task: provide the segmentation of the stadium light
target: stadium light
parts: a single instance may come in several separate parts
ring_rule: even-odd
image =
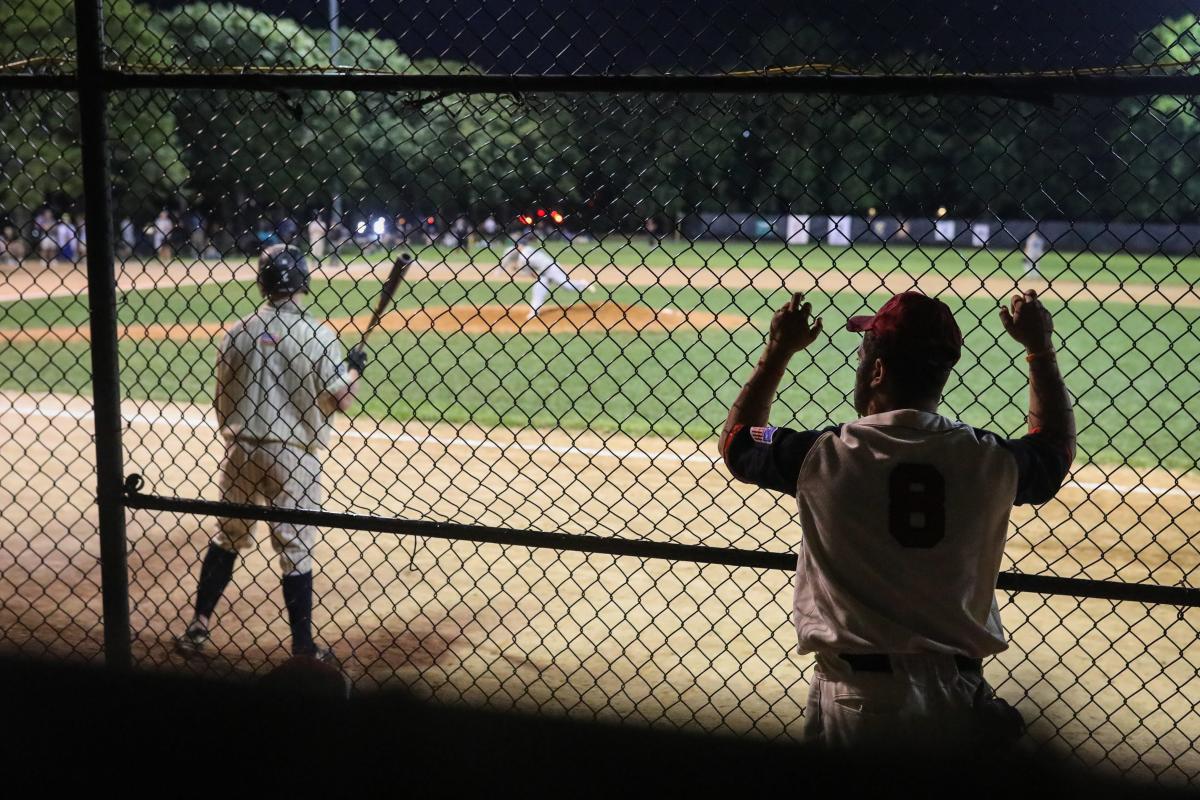
[[[379,217],[374,222],[372,228],[374,234],[381,236],[385,231],[386,223],[384,217]]]
[[[551,212],[551,217],[553,221],[557,224],[561,224],[564,219],[563,215],[559,211],[555,210]]]

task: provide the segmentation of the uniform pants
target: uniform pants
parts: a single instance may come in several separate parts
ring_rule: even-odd
[[[563,269],[556,264],[546,268],[537,278],[530,293],[529,302],[532,314],[536,315],[554,288],[566,287],[578,292],[584,291],[589,285],[589,281],[572,281]]]
[[[255,443],[232,440],[228,444],[220,470],[219,483],[222,501],[241,504],[263,504],[280,508],[319,509],[322,499],[320,458],[310,452],[279,443]],[[278,556],[282,576],[308,573],[312,571],[311,551],[315,543],[316,529],[312,526],[273,522],[268,524],[273,548]],[[229,551],[243,553],[254,546],[254,521],[240,518],[220,518],[215,544]]]
[[[971,671],[960,672],[953,657],[934,654],[890,655],[891,672],[855,672],[837,655],[819,654],[806,708],[805,738],[836,748],[876,748],[892,750],[906,748],[951,748],[961,745],[971,735],[975,717],[973,710],[976,696],[984,682],[982,675]]]

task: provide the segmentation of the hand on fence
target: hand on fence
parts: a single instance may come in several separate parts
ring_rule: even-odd
[[[805,295],[801,292],[796,292],[788,302],[775,313],[771,323],[768,341],[768,348],[776,351],[783,355],[790,355],[805,348],[814,342],[823,329],[823,324],[820,318],[811,323],[811,303],[803,302]]]
[[[1035,291],[1029,290],[1011,298],[1011,310],[1002,306],[999,314],[1005,330],[1031,354],[1047,352],[1053,349],[1052,333],[1053,325],[1051,315],[1039,300]]]

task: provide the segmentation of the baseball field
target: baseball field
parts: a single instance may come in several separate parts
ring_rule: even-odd
[[[364,513],[787,551],[800,539],[786,503],[730,483],[717,461],[714,437],[759,348],[772,311],[793,290],[805,290],[833,334],[796,358],[775,421],[811,427],[849,419],[857,337],[839,329],[843,321],[914,285],[949,302],[967,338],[946,402],[947,414],[1008,435],[1024,429],[1025,373],[1019,346],[1004,339],[995,313],[1022,273],[1020,255],[907,248],[814,250],[803,255],[779,246],[575,243],[559,261],[599,283],[595,294],[556,293],[543,317],[526,322],[522,310],[529,283],[502,274],[496,251],[417,251],[418,265],[373,343],[363,398],[326,460],[327,508]],[[809,660],[790,654],[788,574],[328,530],[318,550],[318,625],[359,686],[400,678],[418,691],[448,699],[557,708],[567,714],[641,719],[775,736],[797,731]],[[1063,344],[1060,360],[1077,401],[1081,455],[1071,482],[1053,503],[1015,513],[1006,569],[1178,585],[1197,568],[1200,379],[1197,375],[1200,259],[1079,256],[1044,261],[1026,285],[1043,290]],[[12,525],[28,549],[0,548],[0,561],[15,598],[2,612],[48,648],[96,642],[98,574],[94,561],[87,308],[77,271],[13,272],[0,287],[0,422],[10,433],[2,491],[33,512]],[[1037,738],[1076,745],[1088,760],[1194,775],[1200,718],[1187,698],[1200,689],[1193,633],[1178,609],[1017,594],[1001,607],[1014,647],[986,667],[989,678],[1032,719]],[[148,492],[214,498],[218,449],[210,412],[215,345],[223,327],[257,305],[251,264],[129,262],[119,266],[119,317],[126,470],[146,476]],[[144,663],[184,667],[167,648],[194,589],[196,561],[212,531],[212,520],[136,511],[130,515],[130,570],[137,657]],[[215,638],[224,669],[257,668],[280,659],[286,631],[268,546],[248,558]],[[321,268],[315,277],[310,306],[355,342],[387,267],[381,257]]]

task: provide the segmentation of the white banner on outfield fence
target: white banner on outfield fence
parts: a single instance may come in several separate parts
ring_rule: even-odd
[[[940,219],[935,222],[934,231],[936,240],[942,242],[952,242],[956,236],[957,230],[957,222],[953,220]]]
[[[970,245],[976,247],[981,247],[986,245],[991,235],[991,227],[989,223],[983,222],[976,222],[971,225],[971,230]]]
[[[790,245],[803,245],[810,243],[810,236],[808,228],[810,218],[809,215],[789,215],[786,219],[786,243]]]
[[[829,229],[826,238],[826,242],[831,245],[840,246],[847,246],[851,244],[852,234],[853,218],[848,216],[836,216],[829,218]]]

